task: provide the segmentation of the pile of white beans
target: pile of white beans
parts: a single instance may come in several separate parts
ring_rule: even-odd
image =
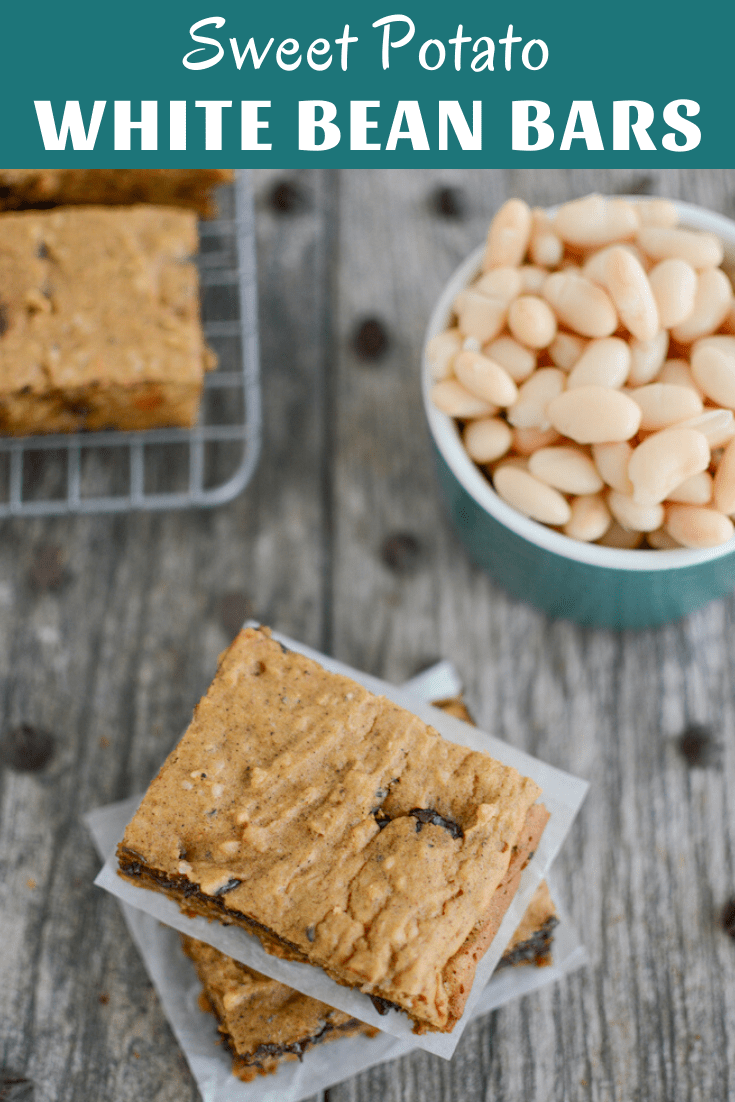
[[[619,548],[702,548],[721,544],[733,537],[735,510],[735,312],[732,283],[723,269],[724,246],[715,234],[681,228],[674,204],[660,199],[636,202],[593,195],[562,205],[553,216],[516,198],[505,203],[490,224],[480,277],[456,296],[453,325],[428,343],[427,356],[433,375],[432,400],[438,408],[459,422],[466,451],[491,480],[498,495],[518,511],[573,538]]]

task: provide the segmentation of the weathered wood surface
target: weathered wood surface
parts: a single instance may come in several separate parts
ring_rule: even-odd
[[[663,630],[619,635],[552,622],[510,599],[470,563],[444,517],[431,469],[417,383],[418,352],[430,305],[452,268],[482,238],[492,210],[509,194],[543,204],[590,191],[652,191],[735,213],[735,179],[728,173],[453,172],[298,173],[272,197],[283,175],[256,174],[266,442],[258,472],[241,499],[209,513],[4,522],[0,530],[0,732],[25,722],[54,733],[56,753],[41,771],[0,770],[0,1063],[33,1081],[35,1102],[191,1102],[199,1097],[114,903],[90,885],[99,864],[79,817],[84,811],[142,788],[178,736],[246,607],[264,621],[375,674],[399,681],[439,655],[456,660],[478,721],[508,741],[589,779],[592,791],[554,872],[556,882],[591,954],[590,968],[471,1025],[450,1065],[420,1053],[332,1088],[329,1102],[521,1101],[718,1102],[735,1097],[735,943],[720,926],[722,906],[735,890],[735,600],[729,598]],[[689,767],[676,738],[692,722],[708,724],[721,748],[701,767]],[[379,320],[389,339],[378,359],[358,356],[353,335],[366,317]]]

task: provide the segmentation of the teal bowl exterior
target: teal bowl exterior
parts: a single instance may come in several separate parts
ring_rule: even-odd
[[[708,549],[660,551],[616,549],[581,543],[526,518],[503,502],[464,450],[456,424],[433,405],[430,395],[432,380],[430,364],[423,355],[422,383],[425,411],[435,453],[439,481],[457,532],[474,561],[490,573],[509,593],[554,618],[569,619],[585,625],[619,629],[642,629],[677,620],[735,589],[735,537],[723,546]],[[437,303],[427,328],[426,341],[448,327],[456,294],[479,274],[484,247],[477,248],[453,273]],[[735,263],[735,221],[680,201],[678,205],[681,225],[718,234],[725,245],[726,259]]]
[[[583,625],[620,629],[640,629],[656,626],[682,618],[703,605],[735,589],[735,548],[719,558],[671,570],[624,570],[579,562],[532,543],[497,520],[478,504],[457,479],[435,446],[437,473],[454,526],[472,558],[511,594],[553,618],[573,620]],[[668,552],[651,552],[662,556]]]

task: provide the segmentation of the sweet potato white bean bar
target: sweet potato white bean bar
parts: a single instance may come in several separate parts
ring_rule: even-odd
[[[430,341],[426,352],[435,379],[431,397],[438,408],[460,422],[466,451],[491,480],[498,495],[522,513],[577,539],[613,547],[694,548],[718,545],[733,537],[735,512],[735,310],[731,280],[721,266],[725,249],[715,234],[680,228],[676,206],[664,200],[633,202],[593,195],[562,205],[553,216],[513,198],[500,209],[490,225],[481,275],[455,298],[453,326]]]
[[[449,742],[417,717],[347,678],[328,672],[311,659],[284,650],[264,629],[244,629],[222,657],[215,680],[195,711],[192,723],[150,787],[117,852],[122,875],[173,897],[185,911],[241,925],[257,935],[268,952],[321,966],[335,980],[408,1012],[416,1030],[450,1031],[463,1012],[477,964],[491,942],[548,818],[535,782],[486,755]]]
[[[228,956],[212,946],[181,934],[183,950],[193,962],[202,985],[199,1007],[215,1015],[224,1045],[232,1057],[233,1074],[246,1082],[259,1076],[274,1073],[284,1062],[302,1058],[304,1053],[314,1046],[359,1033],[374,1037],[379,1030],[260,973]],[[547,883],[543,881],[537,889],[496,970],[520,966],[544,967],[551,964],[551,946],[558,917]],[[462,697],[439,701],[436,706],[460,719],[472,722]]]
[[[196,217],[192,211],[142,204],[133,206],[78,206],[0,215],[0,433],[14,435],[106,429],[139,430],[168,426],[191,426],[196,420],[205,374],[217,361],[206,346],[200,318],[197,269],[188,259],[197,249]]]
[[[274,1074],[283,1063],[302,1058],[304,1053],[315,1046],[357,1034],[374,1037],[379,1031],[346,1014],[259,973],[203,942],[181,934],[183,950],[193,962],[202,985],[199,1008],[214,1014],[223,1043],[231,1055],[233,1074],[244,1081],[253,1081],[258,1075]],[[545,967],[551,963],[551,944],[557,920],[556,911],[546,883],[542,881],[498,966],[498,970],[513,966]]]

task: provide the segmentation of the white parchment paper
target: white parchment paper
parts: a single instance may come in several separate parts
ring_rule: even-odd
[[[584,781],[544,763],[422,701],[419,696],[355,670],[274,631],[273,636],[290,649],[313,658],[329,670],[351,677],[373,692],[384,695],[433,725],[447,739],[475,750],[483,751],[535,780],[544,792],[541,798],[551,815],[536,851],[522,875],[520,885],[489,948],[477,967],[473,987],[463,1014],[451,1034],[430,1033],[414,1036],[408,1016],[395,1010],[380,1016],[367,995],[335,983],[321,970],[310,965],[281,960],[266,953],[258,939],[241,928],[184,916],[175,902],[160,893],[136,886],[118,875],[114,849],[106,852],[105,864],[94,883],[161,922],[205,942],[254,969],[407,1042],[447,1059],[451,1058],[462,1033],[541,880],[545,877],[567,834],[589,786]],[[412,686],[436,699],[455,694],[458,688],[445,692],[426,675],[422,684]],[[118,842],[141,797],[117,806],[119,816],[128,815],[114,838]],[[110,813],[111,809],[100,809],[87,818],[94,832],[100,828],[100,816]],[[445,664],[437,679],[449,684],[452,667]]]

